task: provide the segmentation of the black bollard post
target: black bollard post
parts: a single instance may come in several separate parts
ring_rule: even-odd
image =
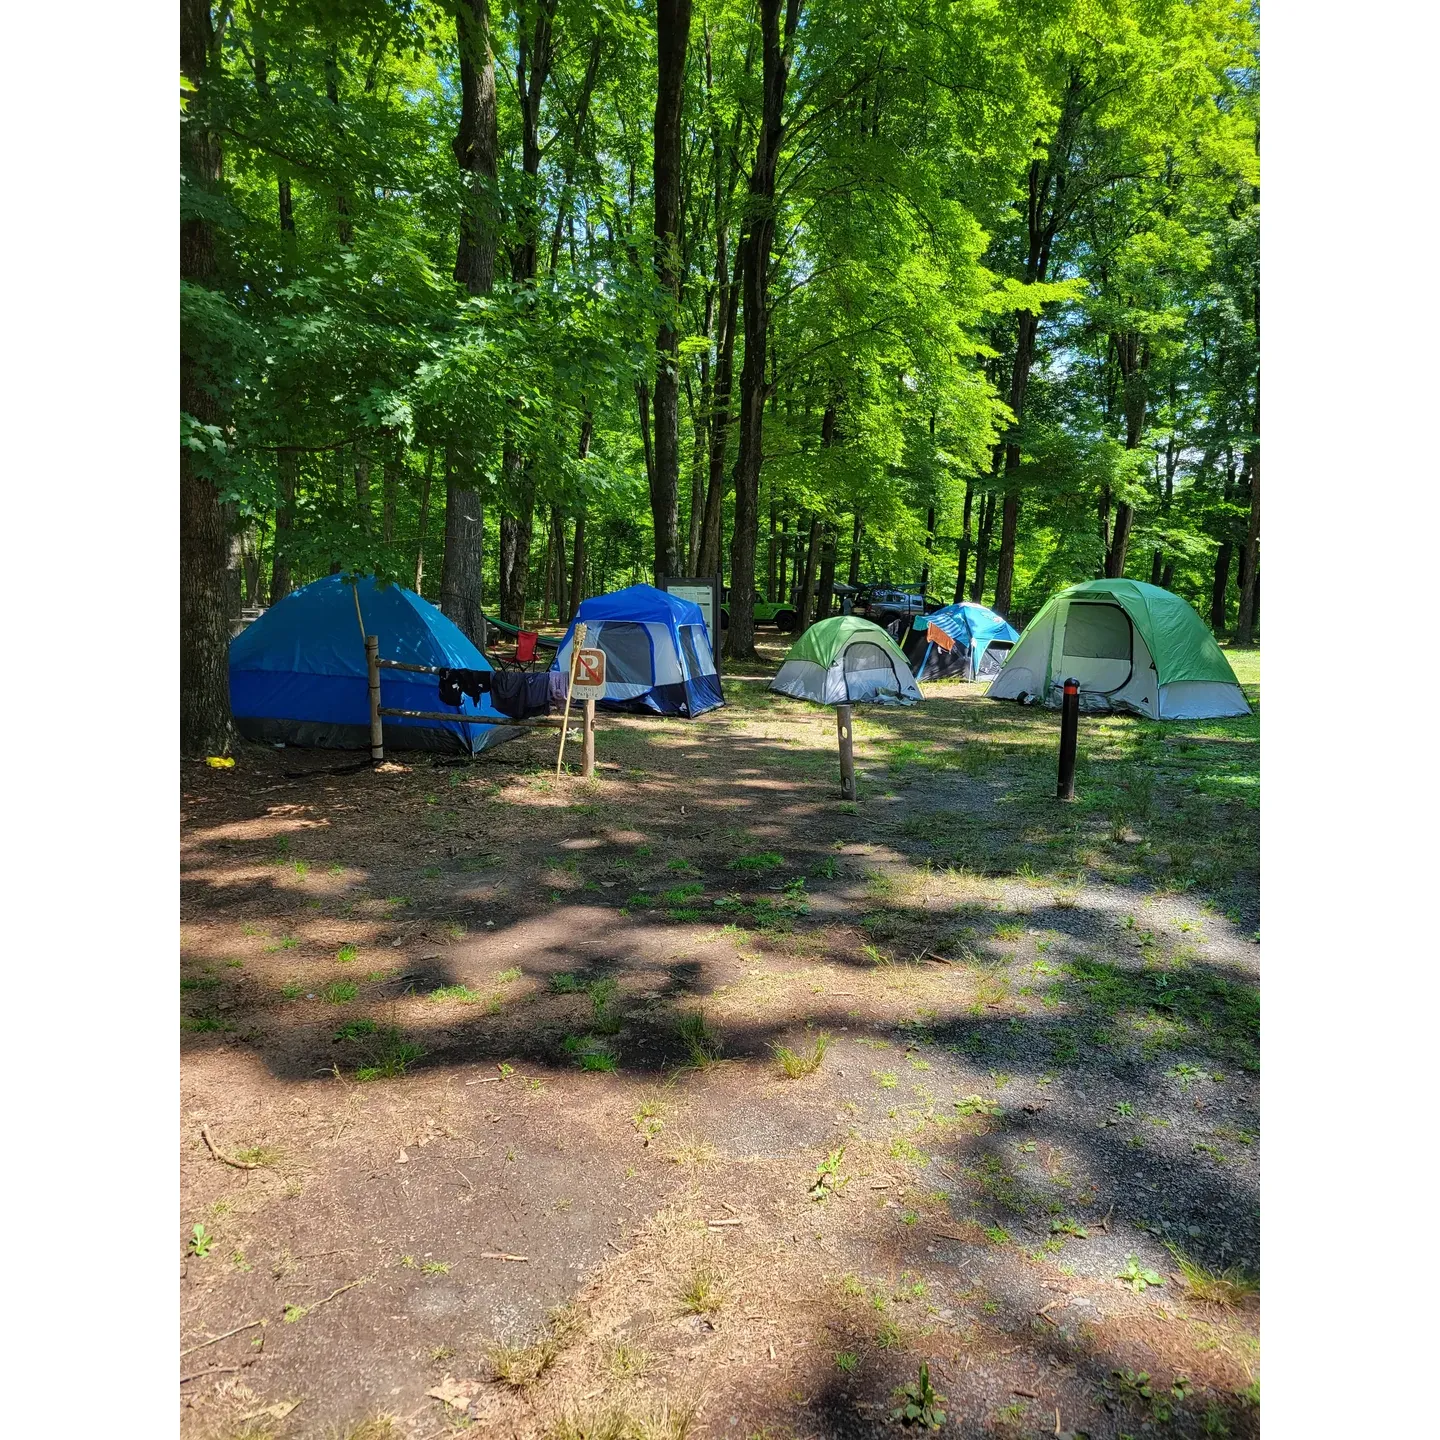
[[[1076,795],[1074,786],[1079,713],[1078,680],[1069,677],[1063,684],[1057,798],[1064,801],[1073,801]]]

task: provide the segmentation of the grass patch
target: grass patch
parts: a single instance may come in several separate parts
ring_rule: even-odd
[[[355,983],[347,981],[335,981],[328,984],[322,992],[322,997],[326,1002],[334,1004],[346,1004],[352,1002],[358,997],[359,989]]]
[[[609,1039],[592,1034],[567,1036],[562,1043],[562,1051],[583,1071],[593,1073],[614,1073],[618,1068],[618,1057]]]
[[[347,944],[340,947],[336,955],[336,961],[343,964],[354,962],[358,956],[358,947],[352,944]]]
[[[1224,1308],[1235,1308],[1250,1297],[1259,1293],[1259,1280],[1239,1267],[1230,1267],[1222,1271],[1212,1271],[1172,1248],[1182,1277],[1191,1297],[1200,1302]]]
[[[715,1269],[707,1265],[701,1265],[696,1267],[682,1284],[679,1295],[682,1314],[703,1315],[715,1313],[720,1309],[724,1298],[721,1277]]]
[[[797,1079],[813,1073],[820,1067],[831,1038],[823,1033],[818,1036],[810,1047],[798,1053],[781,1044],[772,1046],[781,1074],[790,1079]]]
[[[717,1063],[723,1051],[723,1040],[711,1026],[703,1008],[682,1014],[677,1028],[679,1036],[686,1049],[691,1066],[703,1070]]]
[[[431,990],[426,998],[436,1003],[455,1003],[472,1004],[482,1002],[485,998],[483,994],[462,984],[455,984]]]
[[[377,1033],[378,1027],[374,1020],[367,1017],[344,1022],[334,1033],[334,1040],[338,1042],[351,1041],[357,1041]]]
[[[740,856],[728,862],[727,868],[733,871],[767,873],[780,867],[785,863],[782,855],[772,851],[766,851],[755,854]]]
[[[403,1077],[409,1067],[425,1055],[425,1048],[414,1042],[405,1041],[400,1030],[392,1027],[375,1033],[367,1063],[356,1070],[355,1079],[362,1082]]]

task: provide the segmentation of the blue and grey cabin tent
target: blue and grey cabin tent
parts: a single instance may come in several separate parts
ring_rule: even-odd
[[[483,653],[437,608],[412,591],[397,585],[380,586],[373,577],[335,574],[300,588],[276,603],[230,642],[229,657],[231,709],[239,732],[245,739],[301,746],[355,749],[370,747],[368,679],[362,631],[378,637],[380,658],[450,669],[492,671]],[[383,721],[386,748],[469,754],[526,732],[518,729],[386,716]],[[463,695],[458,710],[439,701],[437,675],[382,668],[381,707],[504,718],[483,692],[479,703]]]
[[[916,616],[903,641],[902,649],[917,680],[956,678],[967,681],[990,679],[998,674],[1011,648],[1021,635],[999,614],[985,606],[971,602],[958,602],[927,614]],[[949,650],[928,638],[931,625],[955,642]]]
[[[552,669],[568,673],[577,623],[586,624],[585,648],[600,648],[606,656],[606,692],[598,704],[614,709],[695,717],[725,703],[703,615],[698,605],[643,583],[583,601],[561,644]]]

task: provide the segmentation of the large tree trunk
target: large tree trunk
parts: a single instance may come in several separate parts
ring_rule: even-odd
[[[373,518],[370,494],[370,456],[364,449],[357,449],[354,462],[355,498],[355,517],[362,536],[369,536]]]
[[[763,437],[763,413],[768,336],[768,274],[775,227],[775,180],[783,126],[783,106],[801,0],[786,0],[783,44],[780,25],[781,0],[760,0],[763,65],[763,103],[756,157],[749,184],[752,208],[746,223],[743,276],[745,351],[740,384],[739,452],[735,468],[735,518],[731,552],[731,592],[726,654],[732,658],[751,657],[754,652],[754,567],[758,530],[758,496]]]
[[[497,119],[494,59],[491,44],[488,0],[457,0],[456,25],[460,64],[461,117],[452,147],[465,184],[466,200],[461,215],[454,278],[470,295],[488,294],[493,285],[496,246],[495,189],[497,181]]]
[[[353,239],[353,224],[351,218],[351,200],[343,182],[337,186],[334,199],[336,215],[336,234],[341,245],[349,246]],[[337,48],[332,45],[326,54],[324,65],[327,98],[334,112],[336,129],[340,130],[339,107],[339,69]]]
[[[470,296],[489,293],[493,286],[496,247],[497,121],[494,59],[491,44],[488,0],[459,0],[455,13],[460,65],[461,116],[452,146],[465,186],[465,202],[461,211],[454,277]],[[468,440],[447,447],[445,459],[446,502],[440,609],[479,647],[485,649],[483,607],[483,501],[474,447]]]
[[[184,755],[223,753],[229,744],[231,727],[228,685],[228,647],[232,615],[239,609],[229,568],[232,521],[213,481],[200,473],[190,450],[182,447],[180,463],[180,742]],[[195,88],[191,116],[182,122],[181,162],[186,181],[198,192],[215,190],[223,174],[220,138],[208,128],[205,116],[211,72],[218,63],[218,39],[212,26],[209,0],[182,0],[180,11],[180,71]],[[180,409],[204,425],[226,426],[229,417],[219,397],[224,391],[206,372],[200,337],[181,328]],[[215,237],[211,221],[194,217],[180,223],[180,269],[182,278],[200,285],[214,285],[218,269]]]
[[[927,510],[925,550],[925,560],[921,571],[920,587],[922,594],[928,594],[935,535],[935,511],[932,504]],[[933,417],[932,419],[932,436],[933,434]]]
[[[656,335],[657,368],[654,393],[655,435],[655,462],[651,483],[656,578],[678,574],[685,565],[679,548],[678,521],[679,452],[679,384],[678,359],[681,277],[679,272],[680,185],[683,132],[682,117],[685,66],[691,20],[691,0],[657,0],[657,89],[653,135],[655,267],[666,307]]]
[[[847,580],[850,586],[855,587],[859,586],[861,550],[861,541],[863,530],[863,517],[857,509],[853,514],[853,526]]]
[[[484,537],[483,501],[479,489],[472,483],[473,469],[457,473],[456,455],[446,452],[446,496],[444,549],[441,583],[441,610],[481,649],[485,649],[485,633],[482,603],[483,543]]]
[[[1254,626],[1258,605],[1258,579],[1260,523],[1260,457],[1258,441],[1245,456],[1246,467],[1250,470],[1250,510],[1246,541],[1242,559],[1243,580],[1240,591],[1238,614],[1232,639],[1235,645],[1247,647],[1254,644]]]

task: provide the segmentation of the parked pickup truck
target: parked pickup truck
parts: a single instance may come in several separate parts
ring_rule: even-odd
[[[940,602],[918,591],[889,586],[863,586],[852,602],[852,612],[866,618],[883,628],[898,619],[907,619],[942,607]]]

